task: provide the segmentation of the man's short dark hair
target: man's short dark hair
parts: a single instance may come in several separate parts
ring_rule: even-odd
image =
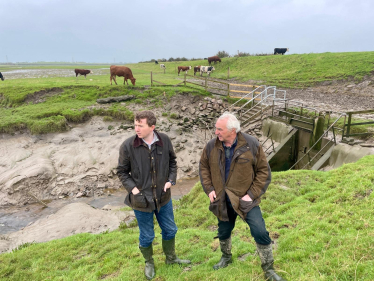
[[[156,117],[152,111],[143,111],[136,113],[135,118],[136,121],[140,122],[141,119],[146,119],[146,122],[149,127],[153,126],[151,125],[156,125]]]

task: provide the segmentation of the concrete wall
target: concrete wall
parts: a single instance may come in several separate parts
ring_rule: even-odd
[[[367,155],[373,155],[374,153],[374,148],[370,148],[362,147],[358,145],[353,146],[346,144],[340,143],[334,148],[330,157],[329,161],[329,165],[325,168],[322,170],[329,170],[337,168],[347,163],[352,163],[357,161],[361,158]]]

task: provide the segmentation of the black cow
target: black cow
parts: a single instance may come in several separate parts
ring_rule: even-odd
[[[288,51],[289,51],[289,48],[275,48],[274,51],[274,55],[279,54],[285,55],[283,54]]]
[[[159,61],[155,60],[155,64],[158,64],[158,62]]]
[[[5,78],[3,76],[1,72],[0,73],[0,78],[3,82]]]

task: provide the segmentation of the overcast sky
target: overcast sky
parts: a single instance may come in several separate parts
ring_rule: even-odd
[[[374,0],[368,0],[236,0],[133,0],[129,1],[77,0],[0,0],[0,62],[73,61],[105,63],[130,62],[173,57],[202,58],[214,55],[222,49],[233,55],[238,51],[252,53],[272,53],[275,47],[289,47],[289,54],[336,52],[374,51]]]

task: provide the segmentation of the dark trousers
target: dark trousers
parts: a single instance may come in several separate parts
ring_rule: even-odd
[[[256,243],[264,245],[268,245],[272,242],[269,236],[269,232],[266,229],[265,223],[259,206],[256,206],[247,213],[245,220],[250,228],[251,235],[255,238]],[[219,240],[224,240],[228,239],[231,235],[231,233],[235,226],[236,219],[238,215],[234,210],[230,202],[227,200],[227,206],[229,221],[220,221],[218,218],[218,234]]]

